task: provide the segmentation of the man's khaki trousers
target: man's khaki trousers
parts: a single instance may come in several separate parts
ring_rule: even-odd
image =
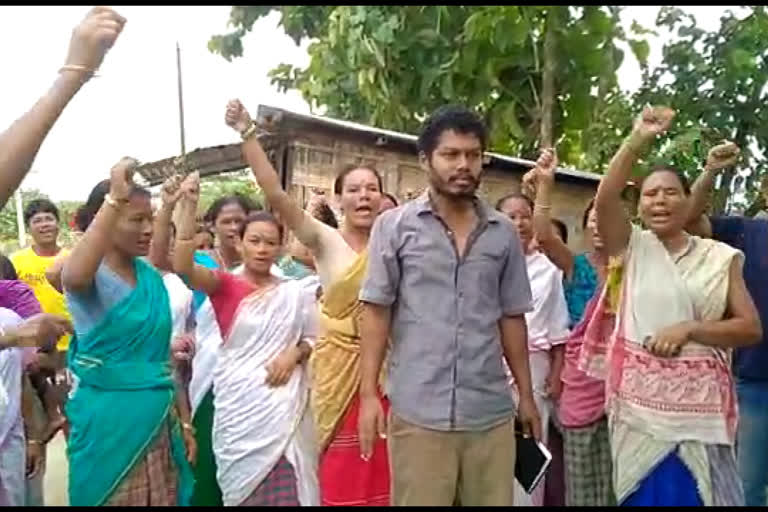
[[[485,431],[469,432],[460,431],[448,432],[425,429],[409,423],[390,412],[388,441],[392,488],[391,497],[393,506],[452,506],[458,503],[464,506],[512,506],[515,462],[515,440],[513,419],[509,420],[501,425]]]

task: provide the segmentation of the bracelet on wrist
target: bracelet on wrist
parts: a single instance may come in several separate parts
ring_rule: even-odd
[[[194,435],[196,434],[196,430],[192,424],[184,422],[181,422],[181,428],[193,434]]]
[[[258,128],[258,126],[253,122],[251,122],[250,126],[240,134],[243,141],[245,141],[250,138],[257,132]]]
[[[129,201],[126,199],[117,199],[112,196],[111,193],[107,193],[104,198],[104,203],[116,209],[119,209],[121,205],[126,203]]]
[[[37,445],[42,446],[43,444],[43,442],[39,440],[35,439],[27,439],[27,444],[32,445]]]

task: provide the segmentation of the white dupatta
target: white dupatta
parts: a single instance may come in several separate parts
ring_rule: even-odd
[[[679,446],[679,455],[693,473],[705,504],[712,504],[712,485],[706,445],[733,445],[736,425],[736,411],[730,367],[730,351],[690,342],[674,358],[660,358],[649,353],[643,346],[644,340],[662,328],[692,320],[721,320],[726,310],[730,263],[740,252],[714,240],[690,237],[688,247],[674,259],[652,232],[633,227],[627,254],[624,283],[615,332],[608,357],[606,396],[614,464],[614,486],[619,503],[626,498],[667,454]]]
[[[300,281],[287,280],[267,291],[255,293],[241,301],[230,330],[219,352],[214,375],[215,407],[213,445],[218,470],[217,479],[222,490],[224,506],[238,506],[256,489],[284,454],[296,473],[299,503],[303,506],[319,505],[319,489],[317,477],[317,451],[308,400],[309,392],[307,371],[304,366],[297,366],[287,384],[273,389],[266,385],[266,366],[285,349],[304,340],[312,344],[317,335],[317,324],[314,287],[308,287]]]

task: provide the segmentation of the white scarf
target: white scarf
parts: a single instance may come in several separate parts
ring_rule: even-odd
[[[308,404],[308,377],[304,366],[297,366],[287,384],[273,389],[266,385],[267,365],[285,349],[305,340],[312,344],[317,334],[317,323],[314,290],[298,281],[283,281],[274,288],[263,293],[257,292],[241,301],[228,336],[219,351],[214,374],[215,407],[213,445],[218,470],[217,479],[222,490],[224,506],[238,506],[256,489],[284,454],[296,472],[299,503],[304,506],[319,505],[319,490],[317,478],[317,451]]]

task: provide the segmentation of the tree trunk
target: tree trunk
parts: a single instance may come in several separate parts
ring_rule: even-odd
[[[540,146],[543,148],[549,148],[553,147],[554,140],[553,133],[553,115],[554,111],[556,90],[555,89],[555,73],[557,62],[557,36],[556,32],[557,24],[557,6],[552,6],[547,15],[545,33],[543,57],[544,62],[543,66],[541,102]]]

